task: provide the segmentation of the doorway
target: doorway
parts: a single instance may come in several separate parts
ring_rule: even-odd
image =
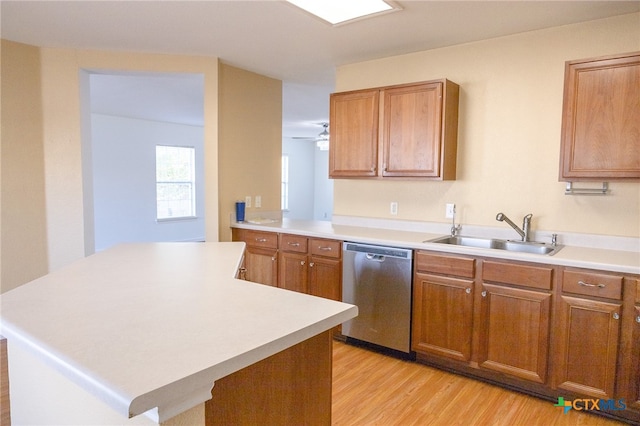
[[[143,73],[99,71],[84,71],[81,78],[82,110],[83,169],[85,222],[85,245],[87,252],[100,251],[116,244],[127,242],[205,241],[204,183],[204,76],[200,74]],[[158,220],[156,184],[156,146],[192,147],[195,152],[195,215],[181,218]]]

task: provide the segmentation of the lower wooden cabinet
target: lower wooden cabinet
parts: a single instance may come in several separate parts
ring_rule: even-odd
[[[481,313],[478,328],[480,333],[478,353],[479,366],[523,379],[544,384],[547,380],[551,308],[552,268],[501,262],[484,261],[482,270]]]
[[[233,241],[244,241],[246,245],[244,260],[244,264],[242,268],[241,276],[248,281],[274,286],[278,285],[278,245],[277,234],[266,232],[241,229],[233,228],[232,233]]]
[[[590,272],[566,270],[563,274],[562,285],[562,294],[559,300],[557,336],[558,348],[556,360],[556,387],[560,389],[596,398],[612,399],[616,393],[615,389],[620,338],[622,303],[614,298],[621,299],[623,277]],[[613,298],[600,301],[603,294]]]
[[[340,301],[341,299],[342,265],[341,247],[343,242],[335,240],[308,237],[294,234],[281,234],[273,232],[255,231],[236,228],[232,228],[233,241],[243,241],[247,244],[241,276],[246,280]]]
[[[414,276],[412,350],[420,352],[432,353],[460,361],[469,361],[471,357],[472,329],[473,321],[473,297],[472,290],[474,286],[473,280],[422,273],[418,272]]]
[[[415,268],[413,291],[412,335],[411,344],[412,350],[418,353],[433,354],[455,360],[469,362],[471,355],[473,320],[475,260],[466,257],[444,256],[438,254],[418,251],[415,255]]]

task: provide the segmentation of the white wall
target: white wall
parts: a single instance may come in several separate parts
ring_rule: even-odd
[[[310,220],[331,220],[333,207],[333,181],[328,178],[328,151],[319,151],[314,141],[285,139],[283,141],[283,154],[289,155],[289,210],[283,213],[283,217],[291,219]]]
[[[283,155],[288,155],[289,159],[289,210],[283,212],[283,217],[291,219],[299,219],[308,220],[313,218],[314,194],[314,153],[315,145],[313,141],[285,139],[283,142]]]
[[[203,131],[202,127],[142,120],[96,114],[91,114],[93,187],[95,239],[96,252],[121,242],[187,241],[201,241],[205,239],[204,218],[204,196]],[[156,222],[155,151],[155,145],[171,145],[196,147],[196,205],[197,219],[190,219],[162,222]]]
[[[314,156],[315,162],[314,197],[314,212],[313,219],[329,221],[332,219],[333,209],[333,180],[328,178],[329,170],[329,151],[321,151],[316,147]]]

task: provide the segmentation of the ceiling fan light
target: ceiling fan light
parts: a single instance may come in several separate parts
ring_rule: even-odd
[[[327,138],[328,139],[323,139],[316,141],[316,144],[320,151],[327,151],[329,148],[329,139]]]

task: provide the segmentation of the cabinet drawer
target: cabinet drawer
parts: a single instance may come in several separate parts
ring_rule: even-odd
[[[276,249],[278,248],[278,234],[276,233],[256,231],[247,231],[246,234],[246,241],[245,241],[248,246],[255,247],[271,248]]]
[[[550,290],[552,286],[553,269],[549,267],[542,267],[500,262],[484,261],[482,269],[482,277],[483,281],[513,284],[538,289]]]
[[[307,238],[303,236],[287,234],[280,234],[280,243],[279,247],[281,251],[301,253],[307,253]]]
[[[311,255],[328,257],[337,259],[341,257],[341,241],[320,239],[310,239],[310,249]]]
[[[422,252],[416,252],[416,272],[427,272],[464,277],[469,278],[474,278],[475,274],[475,260],[470,258],[438,255]]]
[[[623,277],[621,276],[600,274],[591,272],[566,270],[563,272],[562,287],[562,291],[572,293],[583,295],[601,297],[621,300],[622,296],[622,287]]]

